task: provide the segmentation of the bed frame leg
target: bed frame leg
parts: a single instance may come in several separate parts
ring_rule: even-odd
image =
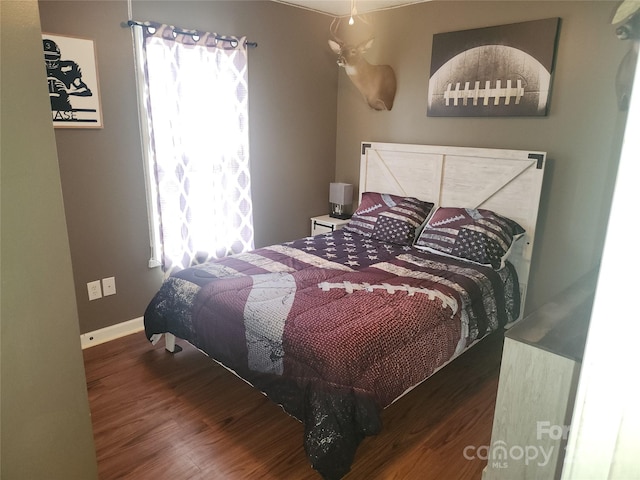
[[[165,349],[169,352],[174,354],[179,352],[182,351],[182,347],[176,344],[176,336],[170,333],[165,333]]]
[[[165,336],[165,349],[171,353],[177,353],[182,351],[182,347],[181,347],[175,343],[176,338],[174,334],[168,333],[163,334],[159,333],[157,334],[153,334],[150,339],[151,343],[155,345],[159,342],[163,335]]]

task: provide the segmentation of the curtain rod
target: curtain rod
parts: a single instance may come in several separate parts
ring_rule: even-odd
[[[199,36],[200,34],[196,31],[187,31],[174,27],[174,32],[179,34],[183,34],[193,36]],[[126,24],[130,27],[137,26],[143,27],[144,26],[151,26],[144,23],[132,20],[128,20]],[[231,39],[216,35],[215,39],[219,41],[230,42],[228,43],[238,42],[234,39]],[[254,48],[258,46],[258,42],[253,42],[245,41],[245,46]]]

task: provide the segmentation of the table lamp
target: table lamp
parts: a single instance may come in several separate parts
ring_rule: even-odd
[[[345,183],[330,183],[329,202],[330,210],[330,217],[342,219],[347,219],[351,217],[351,206],[353,202],[353,185]]]

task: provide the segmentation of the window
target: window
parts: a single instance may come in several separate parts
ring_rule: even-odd
[[[244,38],[224,37],[211,33],[186,32],[167,25],[147,24],[133,27],[136,48],[141,126],[145,159],[152,254],[149,267],[162,265],[165,271],[184,268],[196,262],[253,249],[252,205],[250,191],[248,127],[247,48]]]

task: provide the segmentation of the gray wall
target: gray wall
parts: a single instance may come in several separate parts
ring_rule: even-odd
[[[618,66],[630,44],[617,40],[610,22],[616,4],[609,2],[526,2],[447,2],[424,3],[377,13],[373,19],[377,29],[376,44],[367,56],[372,63],[388,63],[394,67],[398,80],[398,88],[394,108],[389,112],[376,112],[368,109],[344,73],[339,76],[336,164],[336,180],[358,183],[359,142],[366,141],[451,145],[547,151],[549,159],[544,184],[526,310],[531,312],[599,263],[626,114],[618,111],[615,93],[615,77]],[[560,16],[561,25],[549,115],[545,117],[513,118],[439,118],[426,116],[427,87],[430,68],[432,34],[540,19]]]
[[[390,63],[398,76],[397,99],[392,112],[374,112],[367,107],[343,71],[339,70],[327,45],[329,16],[268,1],[135,1],[132,16],[139,20],[154,20],[184,27],[244,34],[260,46],[250,52],[250,133],[256,245],[261,246],[307,235],[310,216],[327,212],[327,183],[333,180],[358,183],[359,144],[364,140],[540,150],[549,154],[526,310],[535,309],[599,263],[626,113],[617,110],[614,85],[615,72],[629,45],[617,40],[609,23],[615,5],[609,2],[540,1],[496,2],[429,2],[373,13],[377,42],[366,56],[373,63]],[[81,333],[140,317],[162,278],[160,271],[147,269],[149,253],[146,211],[132,63],[130,30],[119,25],[128,18],[125,1],[45,1],[40,2],[43,31],[92,38],[96,43],[105,128],[100,130],[56,130],[56,134],[81,329]],[[425,115],[432,35],[436,33],[524,21],[559,16],[562,20],[549,116],[538,118],[430,118]],[[86,282],[115,275],[118,295],[88,302]]]
[[[160,270],[147,268],[150,251],[134,77],[131,32],[120,24],[128,18],[126,1],[40,1],[42,31],[95,39],[105,128],[97,130],[55,129],[69,233],[81,332],[87,332],[142,316],[144,309],[163,279]],[[187,1],[133,1],[133,17],[138,20],[153,20],[186,28],[245,35],[260,45],[249,52],[249,85],[250,147],[256,247],[301,237],[308,234],[311,216],[326,213],[328,199],[328,183],[333,180],[335,169],[337,70],[333,55],[326,46],[327,16],[271,2]],[[88,302],[86,282],[116,276],[116,295]]]
[[[42,57],[42,47],[37,2],[24,0],[14,1],[2,0],[1,5],[1,55],[2,59],[1,124],[1,251],[0,400],[1,410],[0,477],[7,479],[87,479],[98,478],[80,342],[69,247],[56,151]]]

